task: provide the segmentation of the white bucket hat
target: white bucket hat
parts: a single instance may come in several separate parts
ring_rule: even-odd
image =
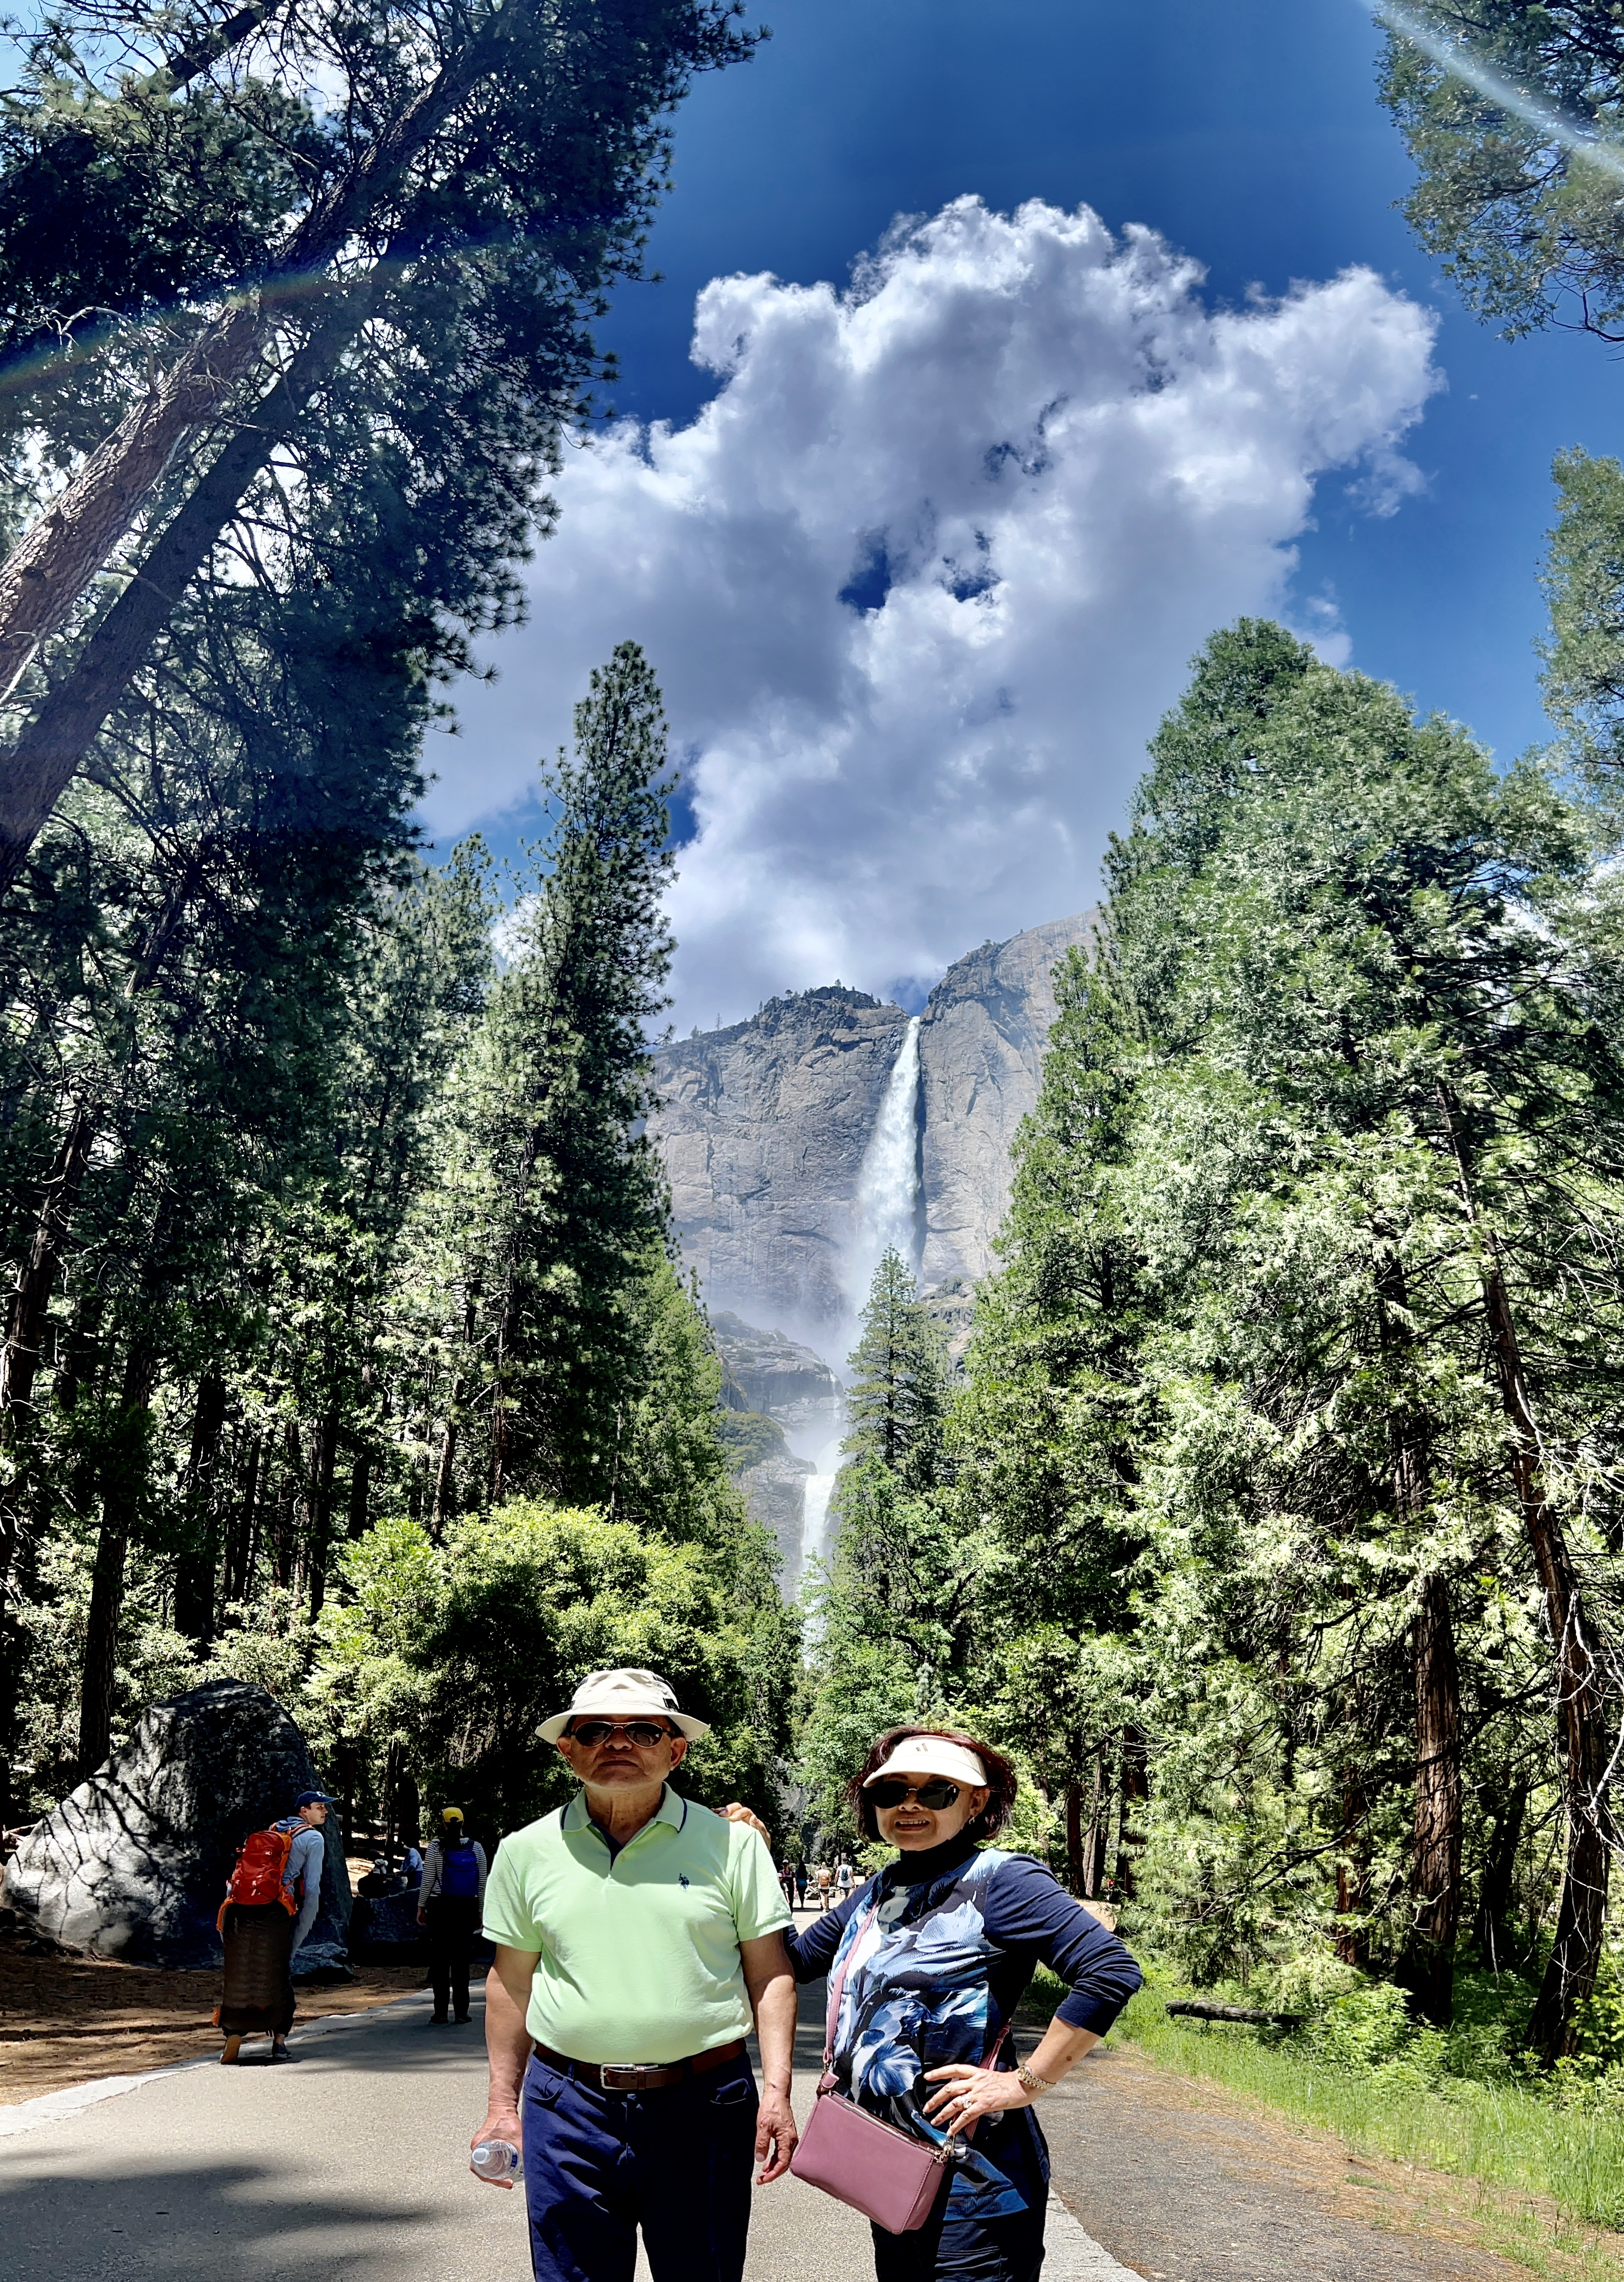
[[[600,1717],[620,1722],[639,1718],[661,1718],[671,1721],[688,1741],[697,1741],[711,1733],[708,1724],[680,1712],[672,1686],[655,1672],[641,1668],[619,1668],[592,1673],[579,1683],[568,1710],[545,1719],[537,1732],[544,1742],[557,1743],[571,1719]]]
[[[989,1787],[989,1777],[982,1760],[967,1748],[939,1735],[915,1735],[897,1744],[882,1765],[865,1779],[864,1789],[900,1774],[936,1775],[975,1788]]]

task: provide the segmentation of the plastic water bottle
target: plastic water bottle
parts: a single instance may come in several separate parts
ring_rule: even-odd
[[[470,2156],[470,2169],[481,2178],[489,2182],[504,2183],[514,2179],[519,2169],[521,2160],[519,2149],[505,2139],[497,2138],[482,2142],[473,2147]]]

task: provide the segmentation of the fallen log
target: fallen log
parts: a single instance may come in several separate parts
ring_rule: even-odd
[[[1300,2013],[1285,2013],[1258,2010],[1199,2000],[1169,2000],[1164,2009],[1170,2015],[1181,2015],[1201,2019],[1286,2028],[1299,2027],[1307,2016]]]

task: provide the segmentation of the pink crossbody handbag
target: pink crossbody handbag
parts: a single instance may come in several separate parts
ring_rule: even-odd
[[[849,1963],[879,1907],[878,1898],[830,1987],[823,2071],[811,2115],[791,2160],[790,2169],[797,2177],[854,2208],[889,2232],[898,2233],[920,2229],[929,2216],[950,2162],[947,2149],[920,2139],[867,2112],[839,2092],[832,2064],[839,2006]],[[1004,2040],[1001,2033],[983,2065],[990,2065]]]

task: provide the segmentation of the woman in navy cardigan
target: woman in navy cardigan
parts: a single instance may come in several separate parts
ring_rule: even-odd
[[[1007,1820],[1018,1779],[1006,1758],[960,1731],[902,1727],[877,1739],[849,1789],[866,1835],[897,1848],[896,1859],[789,1944],[798,1981],[843,1975],[832,2065],[843,2092],[890,2123],[955,2149],[946,2189],[924,2228],[901,2236],[874,2229],[878,2282],[1032,2282],[1041,2264],[1048,2174],[1047,2149],[1032,2108],[1107,2030],[1142,1979],[1127,1949],[1035,1859],[991,1845]],[[1029,2062],[1017,2068],[1005,2047],[1007,2025],[1040,1962],[1069,1989]]]

